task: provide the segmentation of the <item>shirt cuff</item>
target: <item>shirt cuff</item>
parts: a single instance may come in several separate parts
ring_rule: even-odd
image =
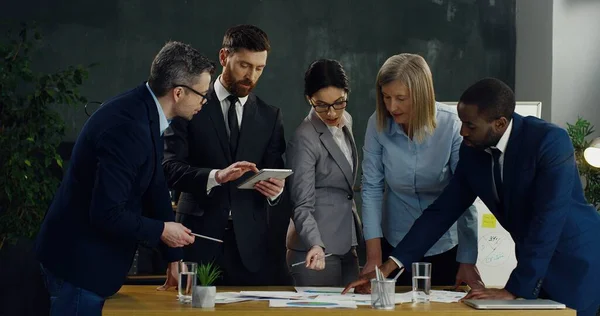
[[[402,263],[396,258],[392,256],[389,256],[388,258],[395,262],[398,267],[399,268],[400,268],[404,267]]]
[[[278,194],[276,196],[272,197],[268,197],[268,199],[269,203],[273,202],[279,198],[283,192],[284,188],[282,188]]]
[[[382,225],[373,225],[365,224],[364,219],[363,221],[363,228],[364,240],[368,240],[376,238],[383,238],[383,232],[381,226]],[[365,214],[364,211],[363,214]]]
[[[219,169],[213,169],[209,174],[207,182],[207,184],[206,191],[208,195],[212,189],[213,188],[221,185],[218,183],[217,182],[215,178],[217,170]]]
[[[476,264],[477,262],[477,252],[471,251],[467,251],[463,249],[462,250],[459,243],[457,254],[456,257],[456,261],[460,263],[472,264]],[[476,247],[475,250],[477,249]]]

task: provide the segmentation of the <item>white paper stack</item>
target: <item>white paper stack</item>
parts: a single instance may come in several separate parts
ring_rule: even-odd
[[[250,297],[264,299],[309,299],[317,295],[310,295],[306,293],[298,293],[290,291],[240,291],[240,295],[244,297]]]
[[[458,302],[468,293],[464,292],[444,291],[436,290],[432,290],[430,294],[430,301],[434,302],[451,303]]]
[[[357,304],[352,301],[343,301],[321,300],[313,299],[311,300],[269,300],[269,307],[278,308],[324,308],[328,309],[337,308],[344,308],[357,309]]]
[[[239,293],[240,292],[217,292],[216,294],[215,303],[218,304],[226,304],[240,302],[251,300],[253,299],[251,298],[242,297]]]
[[[216,298],[216,304],[227,304],[245,301],[260,300],[268,300],[270,307],[287,307],[328,308],[356,308],[356,306],[367,306],[371,305],[371,294],[359,294],[349,293],[341,295],[343,288],[327,287],[296,287],[297,292],[287,291],[252,291],[230,292],[218,292]],[[430,296],[430,302],[450,303],[457,302],[468,293],[460,292],[432,290]],[[395,294],[395,304],[409,303],[412,302],[412,291]]]

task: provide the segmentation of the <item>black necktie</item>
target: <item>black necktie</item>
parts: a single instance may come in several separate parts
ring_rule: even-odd
[[[499,159],[502,153],[498,148],[490,148],[491,150],[493,161],[494,166],[493,167],[493,173],[494,181],[496,189],[500,204],[504,203],[503,202],[503,194],[502,183],[500,163]]]
[[[229,100],[230,106],[228,112],[228,123],[230,131],[229,144],[231,155],[233,160],[235,160],[235,156],[237,149],[238,145],[239,133],[239,126],[238,122],[236,109],[236,105],[238,98],[232,95],[227,97],[228,102]]]

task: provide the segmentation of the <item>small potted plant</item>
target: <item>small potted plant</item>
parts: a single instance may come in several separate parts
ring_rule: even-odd
[[[194,287],[192,293],[192,307],[211,308],[215,307],[216,287],[212,284],[220,277],[222,272],[217,265],[211,262],[207,264],[199,264],[197,270],[197,276],[199,284]]]

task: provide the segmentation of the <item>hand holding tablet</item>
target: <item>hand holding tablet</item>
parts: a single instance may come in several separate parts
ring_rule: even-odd
[[[283,180],[294,172],[290,169],[261,169],[259,172],[242,183],[238,185],[237,189],[254,189],[256,184],[260,181],[267,181],[271,178],[280,179],[278,180]]]

